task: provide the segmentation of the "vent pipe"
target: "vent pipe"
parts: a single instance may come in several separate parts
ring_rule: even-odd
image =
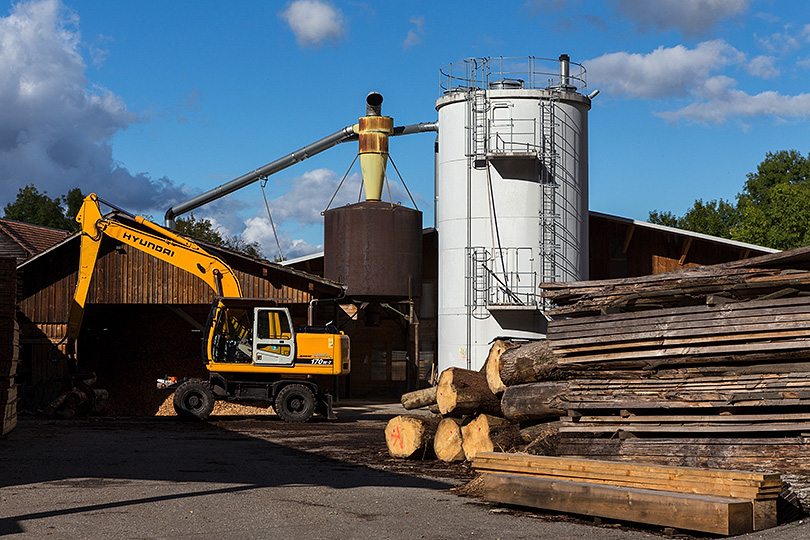
[[[570,58],[567,54],[563,54],[559,57],[560,67],[560,86],[563,88],[570,88]]]

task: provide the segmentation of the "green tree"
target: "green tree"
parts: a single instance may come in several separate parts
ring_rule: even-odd
[[[243,253],[254,258],[264,258],[261,249],[261,245],[257,242],[246,242],[239,234],[225,239],[223,244],[226,248]]]
[[[700,199],[681,217],[674,216],[671,212],[650,211],[650,221],[694,231],[784,250],[802,246],[810,245],[810,155],[806,158],[794,150],[766,153],[766,158],[758,166],[756,172],[749,173],[742,192],[737,195],[736,204],[720,199],[705,203]]]
[[[211,221],[205,218],[201,219],[195,218],[193,214],[189,214],[188,218],[178,218],[175,223],[177,232],[187,235],[199,240],[228,249],[239,252],[254,258],[262,258],[261,245],[257,242],[246,242],[241,236],[237,235],[229,237],[223,237]]]
[[[190,236],[196,239],[216,245],[224,245],[224,240],[210,220],[206,219],[196,219],[193,214],[189,214],[188,218],[178,218],[175,222],[175,227],[177,232]]]
[[[79,227],[74,219],[81,204],[83,197],[79,188],[71,189],[65,197],[50,198],[45,191],[41,192],[32,184],[19,189],[16,199],[13,203],[8,203],[4,208],[4,217],[7,219],[59,229],[76,231]]]

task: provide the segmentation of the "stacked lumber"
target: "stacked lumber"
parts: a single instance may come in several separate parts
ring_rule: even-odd
[[[16,292],[17,288],[16,265],[16,258],[0,258],[0,436],[8,433],[17,425],[17,390],[14,380],[17,370],[19,359],[19,327],[16,321]]]
[[[475,469],[483,474],[484,498],[492,501],[664,526],[723,535],[737,535],[776,526],[776,501],[781,489],[780,475],[744,471],[662,466],[642,463],[622,464],[606,461],[496,453],[479,453],[472,464]]]
[[[556,306],[549,311],[550,315],[572,317],[584,316],[623,311],[635,311],[693,305],[732,302],[774,298],[810,291],[810,246],[802,248],[728,263],[631,278],[558,283],[542,283],[543,297],[552,301]]]
[[[642,461],[666,465],[779,471],[792,474],[788,494],[806,503],[807,472],[810,468],[810,334],[810,247],[725,264],[628,279],[542,285],[545,297],[556,303],[552,313],[566,317],[549,323],[548,344],[554,358],[552,372],[563,377],[568,386],[546,404],[564,411],[560,418],[559,439],[555,451],[562,456],[630,462]]]
[[[620,313],[555,321],[549,325],[548,338],[559,363],[596,364],[595,369],[603,369],[617,366],[643,368],[653,365],[764,362],[794,361],[806,357],[810,344],[810,296],[794,297],[709,305],[687,306],[650,311]]]

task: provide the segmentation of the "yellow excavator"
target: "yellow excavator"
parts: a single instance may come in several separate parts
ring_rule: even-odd
[[[350,372],[350,338],[332,326],[313,326],[311,321],[297,332],[288,308],[280,306],[272,299],[243,298],[240,284],[233,270],[222,260],[192,241],[139,216],[134,216],[93,194],[85,198],[76,220],[81,226],[81,246],[79,278],[70,311],[67,336],[69,357],[75,362],[75,342],[79,334],[89,289],[102,239],[106,236],[191,273],[206,282],[216,293],[204,331],[203,359],[209,373],[208,380],[171,378],[158,380],[157,387],[174,389],[173,405],[179,416],[202,420],[210,416],[216,399],[271,401],[277,414],[287,422],[307,422],[316,412],[335,420],[330,393],[321,391],[309,375],[342,375]],[[102,216],[99,202],[117,211]],[[130,218],[130,222],[121,218],[122,213]]]

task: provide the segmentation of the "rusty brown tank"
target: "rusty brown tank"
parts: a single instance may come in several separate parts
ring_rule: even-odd
[[[363,300],[382,301],[413,298],[421,295],[422,237],[422,213],[417,210],[381,201],[367,201],[328,210],[325,214],[324,277],[347,285],[347,296]]]

